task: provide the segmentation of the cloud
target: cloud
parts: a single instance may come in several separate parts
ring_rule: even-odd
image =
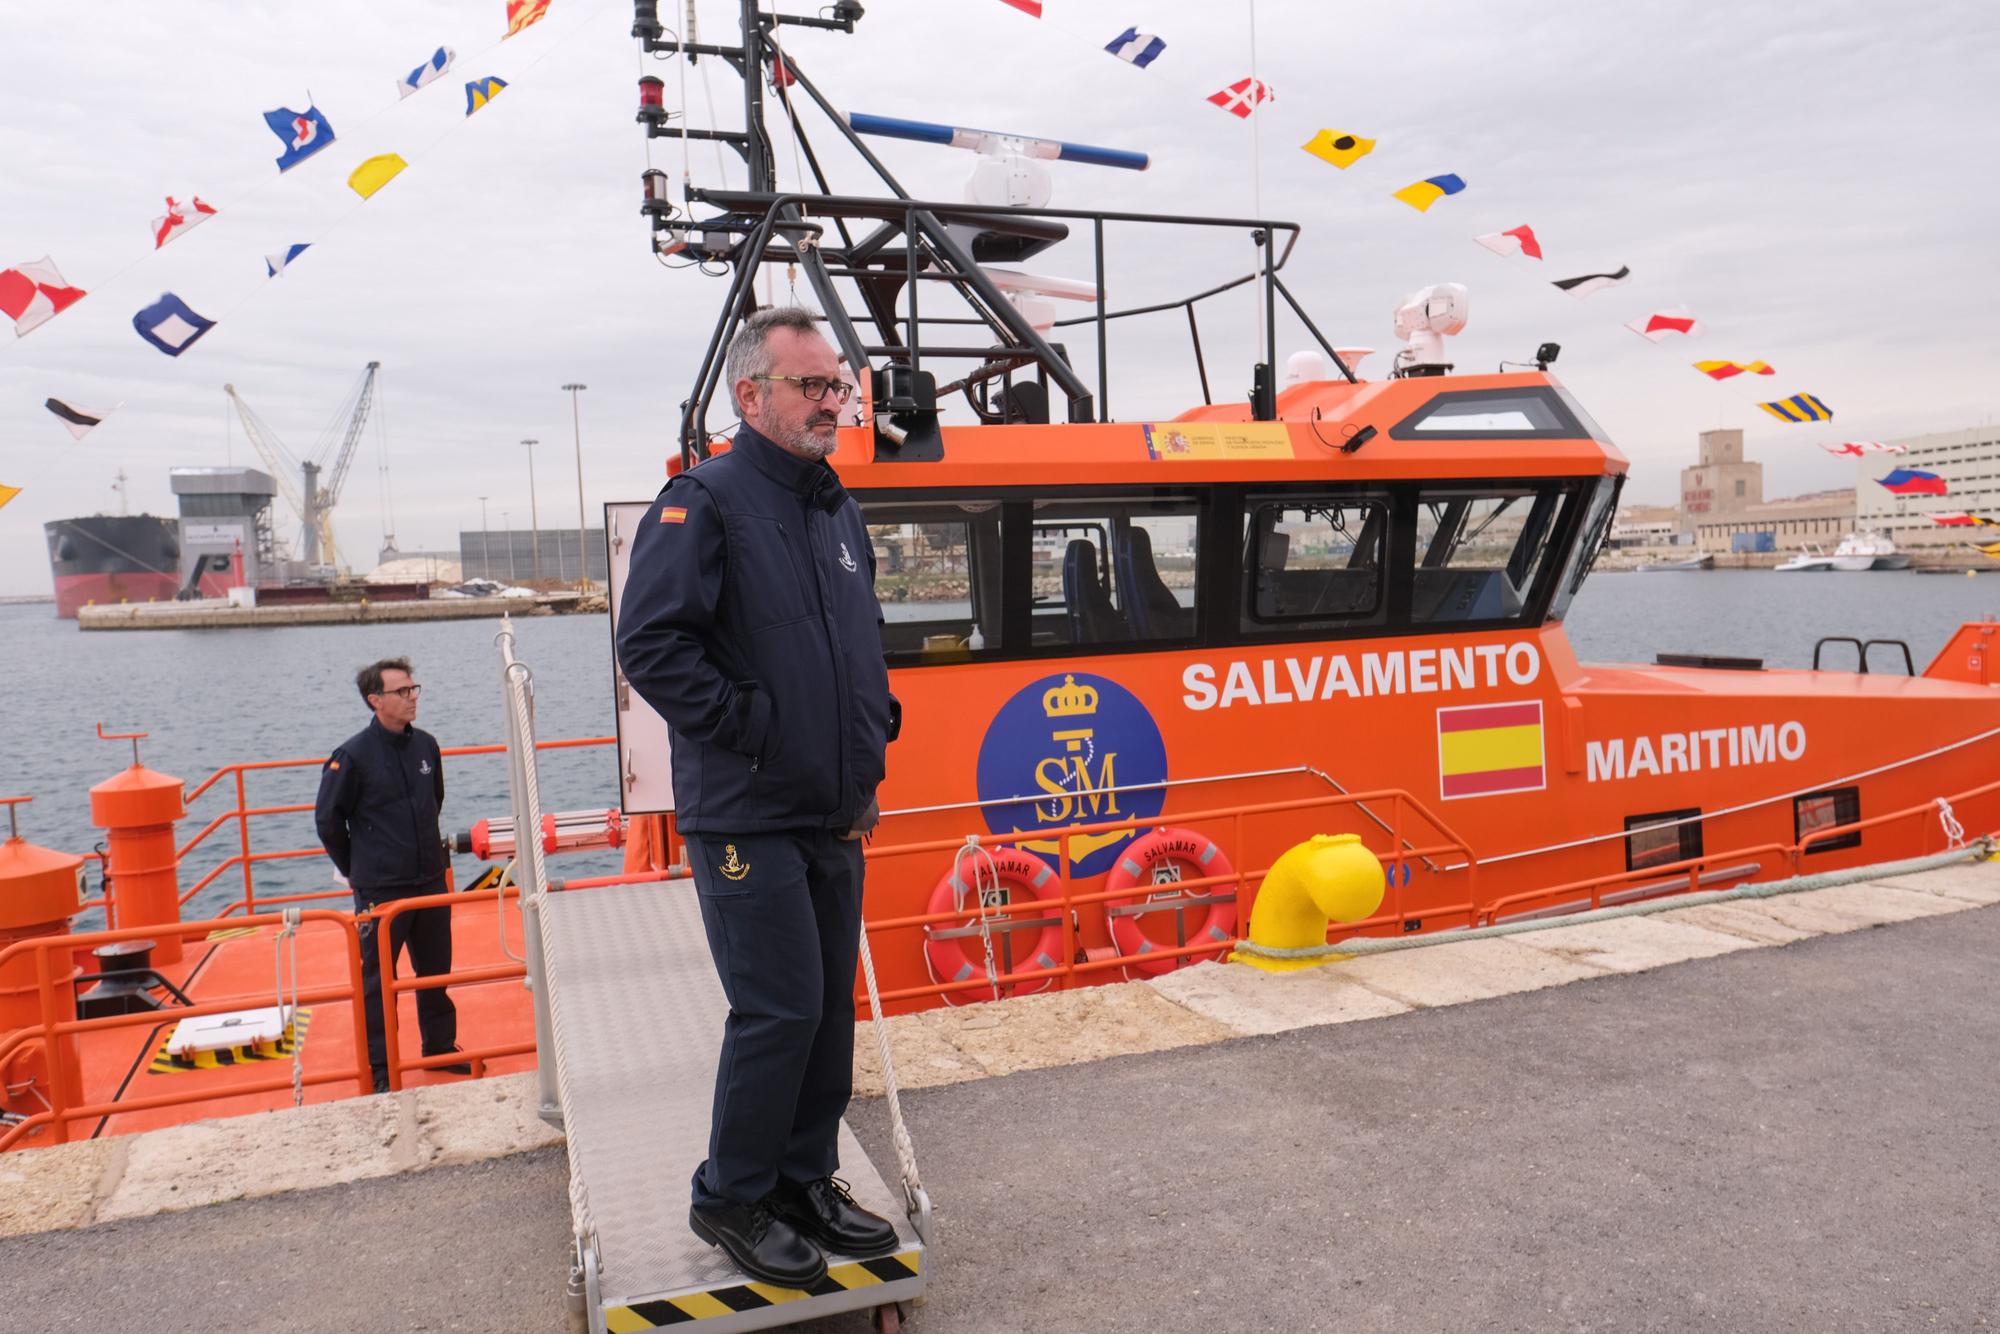
[[[1991,304],[1990,95],[1962,73],[2000,55],[1996,11],[1967,2],[1903,11],[1853,0],[1693,11],[1683,4],[1552,0],[1529,11],[1436,0],[1364,8],[1262,0],[1257,70],[1280,94],[1248,127],[1202,103],[1201,94],[1250,72],[1241,11],[1185,0],[1153,0],[1146,25],[1169,40],[1167,55],[1142,72],[990,0],[872,5],[855,38],[788,30],[787,50],[839,106],[1146,149],[1156,166],[1142,175],[1057,165],[1057,205],[1245,215],[1257,158],[1264,212],[1306,227],[1286,279],[1332,340],[1390,349],[1389,314],[1403,294],[1433,280],[1470,283],[1474,318],[1453,352],[1469,370],[1561,341],[1559,373],[1634,460],[1633,498],[1667,500],[1702,428],[1743,425],[1775,491],[1845,484],[1853,471],[1812,448],[1812,432],[1760,423],[1752,392],[1710,383],[1686,365],[1697,356],[1762,357],[1837,409],[1836,434],[1879,438],[1964,425],[1989,415],[1996,336],[1959,313]],[[49,5],[10,25],[10,77],[0,89],[1,264],[49,253],[92,297],[0,355],[0,479],[29,489],[0,515],[0,592],[48,588],[41,522],[110,506],[113,473],[130,473],[134,504],[169,513],[168,466],[221,463],[230,449],[219,386],[231,381],[295,450],[311,446],[366,360],[382,361],[397,537],[405,549],[448,547],[488,509],[528,510],[524,436],[568,446],[568,380],[580,380],[589,504],[652,495],[725,284],[654,262],[638,210],[638,173],[649,161],[679,177],[684,151],[634,126],[634,59],[621,3],[559,0],[544,25],[496,47],[501,6],[372,0],[341,7],[260,6],[231,23],[191,25],[172,10],[121,9],[119,41],[105,42],[97,10]],[[1167,296],[1248,267],[1248,240],[1117,229],[1107,277],[1115,302]],[[1184,319],[1172,315],[1122,326],[1113,336],[1115,413],[1168,415],[1200,400]],[[1247,294],[1202,307],[1203,347],[1218,398],[1246,391],[1256,326]],[[340,143],[280,180],[260,112],[308,95],[333,121]],[[129,315],[166,289],[221,321],[198,349],[174,363],[138,343]],[[393,81],[443,41],[460,51],[457,73],[508,78],[508,93],[468,122],[453,78],[399,103]],[[970,159],[920,144],[877,146],[918,195],[956,198]],[[336,521],[344,548],[366,552],[385,526],[369,458],[358,461]],[[1711,330],[1691,348],[1650,348],[1616,327],[1642,310],[1684,302]],[[162,195],[198,189],[222,214],[157,256],[145,231]],[[1341,174],[1296,150],[1326,123],[1380,140],[1374,156]],[[706,125],[709,94],[732,126],[741,88],[720,62],[705,61],[686,78],[691,119]],[[50,394],[126,406],[78,446],[39,407]],[[1574,303],[1546,286],[1551,273],[1632,264],[1632,286]],[[1544,267],[1485,255],[1471,236],[1531,222],[1551,252]],[[341,183],[354,163],[391,150],[411,168],[364,206]],[[1470,188],[1419,217],[1388,197],[1397,185],[1449,170]],[[864,188],[866,168],[814,115],[807,123],[840,188]],[[561,513],[575,489],[560,448],[537,468],[545,512]],[[265,279],[261,255],[300,240],[314,247],[277,281]],[[1072,242],[1036,265],[1087,276],[1090,249]],[[703,0],[703,37],[726,41],[735,7]],[[715,183],[714,149],[686,153],[699,184]],[[788,186],[795,157],[781,130],[776,155]],[[1307,336],[1281,320],[1279,359]],[[674,104],[683,69],[658,62]]]

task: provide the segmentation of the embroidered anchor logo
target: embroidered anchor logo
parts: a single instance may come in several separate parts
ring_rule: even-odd
[[[846,544],[843,541],[840,545],[840,555],[839,562],[843,568],[850,572],[858,571],[858,566],[850,553]]]
[[[432,768],[426,758],[420,765],[420,774],[428,775],[432,772]]]
[[[740,881],[747,875],[751,868],[749,863],[739,860],[737,848],[734,844],[726,844],[725,849],[725,857],[719,864],[717,869],[727,878],[732,881]]]

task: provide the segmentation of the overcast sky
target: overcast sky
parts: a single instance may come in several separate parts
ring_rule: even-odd
[[[1700,429],[1743,426],[1772,495],[1852,483],[1858,471],[1813,445],[1977,426],[1996,411],[1995,163],[2000,9],[1970,1],[1909,7],[1845,0],[1753,4],[1572,0],[1517,5],[1259,0],[1257,69],[1279,98],[1245,126],[1200,99],[1251,70],[1250,7],[1239,0],[1052,0],[1040,25],[996,0],[872,0],[856,37],[792,32],[789,49],[843,108],[1144,149],[1155,157],[1147,174],[1056,165],[1057,206],[1248,214],[1259,141],[1264,214],[1305,225],[1287,278],[1333,341],[1382,348],[1363,373],[1386,371],[1394,306],[1431,281],[1468,282],[1473,319],[1452,350],[1467,370],[1561,342],[1557,371],[1635,463],[1630,499],[1668,501]],[[49,255],[90,298],[20,341],[0,330],[0,482],[26,488],[0,515],[0,593],[49,590],[43,521],[114,509],[113,474],[129,473],[132,509],[173,514],[169,466],[257,462],[224,415],[229,381],[296,452],[310,452],[367,360],[381,360],[395,535],[404,550],[450,548],[487,501],[493,525],[525,526],[530,501],[524,437],[534,437],[543,526],[576,521],[568,381],[580,380],[587,503],[651,497],[724,285],[654,263],[636,207],[647,145],[632,118],[637,73],[626,0],[556,0],[547,22],[501,45],[503,0],[328,0],[316,5],[3,2],[0,102],[0,267]],[[1200,400],[1182,322],[1172,317],[1120,333],[1111,350],[1116,417],[1167,416]],[[1112,236],[1114,303],[1171,296],[1246,265],[1236,241],[1194,245],[1159,229]],[[1248,387],[1253,313],[1242,299],[1204,312],[1203,340],[1218,398]],[[342,547],[365,569],[385,526],[372,430],[335,519]],[[336,145],[281,178],[261,112],[312,98],[336,129]],[[138,341],[131,314],[169,289],[219,326],[178,361]],[[945,149],[885,143],[880,150],[918,196],[957,198],[972,157]],[[148,225],[166,195],[199,194],[221,214],[156,254]],[[1683,303],[1707,326],[1702,338],[1651,345],[1620,327],[1627,319]],[[1378,139],[1376,153],[1341,173],[1297,150],[1321,126]],[[701,71],[728,126],[741,88],[724,66],[704,61],[686,86],[693,124],[709,124]],[[412,165],[366,205],[343,185],[354,163],[393,150]],[[1130,23],[1166,39],[1165,55],[1141,72],[1095,49]],[[1779,426],[1752,405],[1805,390],[1836,410],[1826,426]],[[119,411],[79,445],[40,406],[49,395]],[[1493,257],[1470,238],[1527,222],[1542,238],[1544,262]],[[394,80],[444,43],[460,56],[442,83],[399,103]],[[1549,280],[1627,264],[1635,281],[1580,302],[1557,293]],[[1389,192],[1445,171],[1469,188],[1418,215]],[[1696,358],[1767,359],[1779,374],[1715,385],[1690,368]],[[860,163],[810,117],[806,127],[844,187],[863,187]],[[513,86],[468,121],[462,83],[491,73]],[[1040,272],[1088,277],[1087,241],[1037,258]],[[700,0],[704,39],[728,39],[737,5]],[[315,247],[278,280],[265,279],[262,255],[305,240]],[[696,184],[717,182],[716,154],[692,153]],[[652,160],[679,176],[682,149],[659,140]],[[671,106],[680,103],[679,70],[660,62]],[[1280,359],[1306,336],[1281,320]],[[781,183],[792,184],[792,149],[780,133]]]

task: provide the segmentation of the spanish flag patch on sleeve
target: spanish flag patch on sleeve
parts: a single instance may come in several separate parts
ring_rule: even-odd
[[[660,518],[661,523],[681,524],[686,522],[687,514],[686,507],[662,507]]]

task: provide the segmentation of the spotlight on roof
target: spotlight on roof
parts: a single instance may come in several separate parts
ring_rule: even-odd
[[[1453,368],[1445,359],[1444,338],[1462,332],[1469,316],[1469,290],[1461,283],[1444,283],[1429,286],[1409,296],[1395,312],[1394,329],[1397,336],[1406,340],[1406,346],[1397,353],[1393,375],[1399,377],[1444,375]]]

